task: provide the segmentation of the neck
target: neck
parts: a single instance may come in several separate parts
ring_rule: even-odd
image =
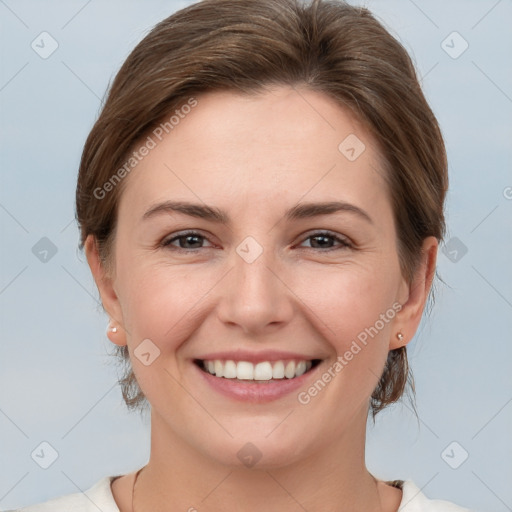
[[[313,512],[329,510],[383,510],[382,501],[382,481],[380,485],[367,470],[364,461],[366,415],[358,417],[348,429],[339,435],[337,443],[314,451],[313,455],[289,465],[270,468],[251,468],[226,466],[195,450],[169,429],[161,417],[152,410],[152,427],[150,460],[137,479],[134,505],[134,512],[144,512],[148,510],[206,510],[213,512],[238,509],[241,503],[245,512],[259,512],[268,508],[270,502],[274,510],[291,511],[303,509]]]

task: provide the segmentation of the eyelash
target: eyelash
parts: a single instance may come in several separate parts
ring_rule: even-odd
[[[328,237],[341,244],[339,247],[331,247],[324,250],[320,248],[306,247],[306,249],[318,249],[322,252],[328,252],[342,249],[353,248],[353,245],[348,240],[327,231],[321,231],[312,233],[304,239],[304,241],[316,237]],[[202,248],[194,249],[187,249],[171,246],[172,242],[192,236],[207,240],[207,237],[195,231],[187,231],[162,242],[160,246],[171,250],[186,253],[197,253],[197,250]]]

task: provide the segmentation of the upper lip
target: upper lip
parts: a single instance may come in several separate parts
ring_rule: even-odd
[[[239,349],[241,350],[237,350],[223,351],[208,353],[194,359],[203,360],[222,360],[245,361],[255,363],[267,361],[292,360],[303,360],[308,361],[322,358],[320,357],[285,351],[268,350],[256,352]]]

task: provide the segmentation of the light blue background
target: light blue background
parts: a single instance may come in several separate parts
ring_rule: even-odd
[[[87,489],[103,476],[130,472],[146,463],[149,452],[149,421],[125,412],[105,330],[107,320],[97,305],[98,295],[83,255],[77,251],[78,231],[74,219],[75,182],[82,146],[100,108],[100,98],[127,54],[154,24],[190,1],[29,1],[1,0],[0,5],[1,40],[0,103],[1,115],[0,208],[1,242],[0,307],[0,508],[8,509]],[[448,1],[374,0],[365,3],[412,52],[428,98],[442,126],[447,145],[451,184],[447,203],[448,237],[458,237],[469,250],[456,264],[439,252],[439,272],[446,284],[438,283],[436,306],[409,346],[410,361],[416,378],[419,423],[406,405],[398,405],[378,415],[376,425],[368,428],[367,465],[379,478],[412,478],[427,496],[447,499],[474,509],[500,512],[512,509],[512,341],[512,228],[512,143],[512,1]],[[29,456],[42,441],[48,441],[60,455],[54,464],[44,471]],[[49,32],[60,46],[48,59],[39,58],[30,44],[43,30]],[[440,44],[453,31],[458,31],[470,46],[457,60],[450,57]],[[458,469],[452,469],[440,455],[455,440],[470,456]],[[35,257],[31,248],[44,236],[57,246],[57,254],[45,264]],[[457,459],[462,452],[457,447],[452,458]]]

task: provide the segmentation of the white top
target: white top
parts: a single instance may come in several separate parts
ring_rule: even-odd
[[[51,499],[45,502],[5,512],[99,512],[120,512],[112,494],[111,483],[114,479],[122,475],[104,477],[90,488],[83,493],[74,493]],[[402,482],[402,498],[398,512],[472,512],[469,510],[443,500],[429,500],[412,481],[407,480]]]

